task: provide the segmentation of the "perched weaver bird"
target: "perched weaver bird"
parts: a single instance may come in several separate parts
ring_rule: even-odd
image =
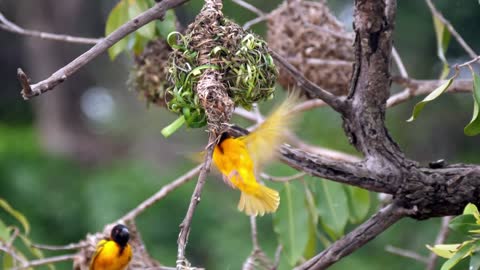
[[[94,255],[90,266],[90,270],[122,270],[126,269],[132,257],[132,251],[131,247],[128,243],[130,236],[128,228],[125,225],[117,224],[111,231],[110,240],[102,240],[97,244],[96,251]]]
[[[291,111],[296,104],[298,99],[295,95],[290,95],[258,128],[246,136],[235,138],[226,132],[222,134],[217,144],[214,149],[213,158],[214,163],[222,174],[225,182],[234,188],[238,188],[241,192],[240,200],[237,208],[250,216],[262,215],[276,211],[279,205],[280,201],[279,193],[275,190],[269,188],[256,181],[256,175],[266,162],[271,161],[274,157],[278,148],[286,139],[286,131],[293,125],[294,115]]]

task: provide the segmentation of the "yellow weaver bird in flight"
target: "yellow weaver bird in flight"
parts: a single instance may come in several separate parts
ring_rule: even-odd
[[[128,228],[125,225],[117,224],[111,231],[111,235],[109,240],[102,240],[97,244],[96,251],[94,255],[90,266],[90,270],[125,270],[127,267],[132,257],[132,251],[131,247],[128,243],[130,236]]]
[[[278,147],[286,140],[286,131],[293,126],[294,115],[291,111],[296,104],[298,99],[295,95],[290,95],[259,127],[248,135],[236,138],[232,137],[228,132],[222,134],[218,143],[214,148],[213,157],[213,162],[223,175],[224,181],[232,187],[240,190],[241,194],[238,209],[250,216],[264,215],[266,213],[272,213],[276,211],[279,205],[280,201],[279,193],[275,190],[269,188],[256,181],[256,175],[263,166],[274,158]]]

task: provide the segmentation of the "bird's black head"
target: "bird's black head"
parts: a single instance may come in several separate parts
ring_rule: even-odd
[[[130,236],[128,228],[124,225],[120,224],[118,224],[112,229],[111,234],[111,239],[122,247],[125,247],[127,244],[129,240]]]
[[[231,138],[231,135],[227,132],[223,132],[220,137],[218,142],[219,144],[223,142],[225,139],[230,138]]]

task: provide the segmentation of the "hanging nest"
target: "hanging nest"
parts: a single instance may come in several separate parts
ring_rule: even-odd
[[[173,49],[169,60],[168,79],[171,84],[167,89],[167,93],[172,97],[168,102],[168,108],[181,116],[178,121],[173,123],[169,134],[185,122],[189,127],[203,127],[208,123],[209,129],[219,131],[224,123],[228,123],[230,119],[235,106],[241,106],[247,109],[251,108],[253,103],[265,100],[272,97],[277,76],[277,71],[272,58],[269,54],[266,42],[255,35],[244,31],[240,26],[224,17],[221,11],[222,5],[220,0],[206,0],[205,5],[193,23],[189,25],[185,35],[178,33],[171,33],[168,40]]]
[[[131,245],[133,253],[132,259],[127,269],[130,270],[141,270],[153,268],[158,268],[162,265],[152,258],[150,256],[146,251],[145,246],[137,229],[135,223],[129,221],[128,225],[130,236],[129,244]],[[111,229],[117,224],[108,224],[102,233],[88,234],[85,240],[79,243],[84,247],[78,251],[74,260],[72,270],[89,270],[90,264],[95,252],[97,243],[102,240],[110,237]]]
[[[321,87],[336,95],[343,95],[347,94],[352,71],[352,64],[354,60],[353,41],[353,34],[346,31],[341,23],[333,16],[324,0],[314,2],[299,0],[292,0],[285,2],[270,14],[268,22],[268,42],[270,47],[288,60],[293,65],[307,78]],[[280,67],[279,83],[286,89],[296,85],[296,81],[285,69]]]
[[[168,96],[166,93],[166,89],[168,84],[167,77],[167,66],[169,55],[172,50],[171,48],[164,39],[157,39],[148,43],[141,54],[134,58],[134,66],[128,83],[132,89],[139,93],[139,96],[147,101],[147,105],[154,104],[159,106],[166,107]]]

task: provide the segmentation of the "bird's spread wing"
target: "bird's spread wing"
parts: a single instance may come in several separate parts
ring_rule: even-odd
[[[90,270],[96,270],[93,267],[96,259],[103,249],[104,246],[107,242],[108,241],[104,239],[104,240],[99,241],[97,244],[95,253],[92,258],[90,266]]]
[[[291,111],[298,102],[298,97],[292,94],[278,107],[271,114],[258,128],[248,135],[241,138],[245,143],[253,161],[256,167],[262,166],[267,162],[274,158],[278,147],[286,141],[286,131],[292,128],[296,116]]]

